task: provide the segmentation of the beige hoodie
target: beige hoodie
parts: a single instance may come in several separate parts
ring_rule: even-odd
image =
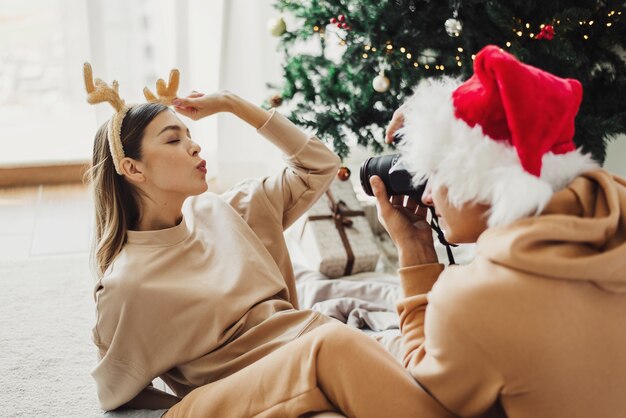
[[[274,113],[259,132],[284,152],[288,167],[275,176],[243,182],[221,196],[209,193],[187,199],[183,208],[183,221],[175,227],[154,231],[128,231],[126,244],[95,288],[97,320],[92,334],[99,353],[99,362],[93,371],[101,407],[106,410],[114,409],[129,401],[159,375],[181,398],[195,388],[229,375],[256,361],[314,327],[331,320],[311,311],[298,311],[293,271],[282,232],[310,207],[327,188],[337,173],[339,159],[316,137],[308,137],[280,114]]]
[[[482,413],[498,401],[509,417],[626,417],[626,182],[600,169],[577,178],[564,190],[557,193],[540,216],[523,219],[510,225],[487,230],[478,239],[476,260],[465,266],[448,267],[436,280],[443,266],[432,264],[401,269],[400,274],[407,297],[398,304],[406,350],[405,364],[421,385],[449,410],[461,416],[473,416]]]

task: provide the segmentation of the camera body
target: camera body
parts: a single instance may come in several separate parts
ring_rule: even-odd
[[[380,177],[385,185],[387,192],[390,196],[399,195],[406,195],[421,204],[421,198],[426,186],[426,181],[421,182],[417,187],[413,185],[412,176],[404,167],[401,160],[401,154],[392,154],[376,157],[370,157],[363,163],[360,169],[360,179],[362,187],[366,194],[370,196],[374,195],[369,181],[370,177],[376,175]]]

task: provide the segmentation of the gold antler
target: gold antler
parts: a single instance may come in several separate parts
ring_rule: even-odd
[[[178,69],[173,69],[170,73],[169,83],[166,85],[164,79],[158,79],[156,85],[156,90],[159,97],[157,98],[146,86],[143,91],[146,101],[154,103],[161,103],[168,106],[172,104],[172,102],[177,96],[177,91],[179,87],[180,74]]]
[[[100,79],[93,79],[93,74],[91,65],[86,62],[83,66],[85,87],[88,94],[87,101],[91,104],[106,102],[110,103],[115,109],[116,113],[109,119],[107,131],[107,138],[112,159],[116,171],[119,175],[123,175],[120,169],[120,162],[125,156],[121,139],[121,127],[125,116],[130,109],[120,97],[118,91],[118,85],[117,81],[113,81],[111,87]]]
[[[112,83],[112,88],[99,78],[93,79],[93,74],[91,65],[85,61],[83,69],[84,69],[84,75],[85,87],[88,94],[87,101],[91,104],[95,104],[103,102],[109,102],[115,109],[118,112],[124,107],[125,103],[120,97],[118,93],[118,82],[114,80]]]

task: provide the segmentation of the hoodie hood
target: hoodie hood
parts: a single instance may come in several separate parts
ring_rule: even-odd
[[[488,229],[480,237],[477,243],[477,254],[497,264],[520,271],[548,278],[587,281],[607,291],[615,293],[626,293],[626,181],[603,170],[597,170],[580,175],[564,189],[555,193],[539,216],[526,218],[508,225]]]

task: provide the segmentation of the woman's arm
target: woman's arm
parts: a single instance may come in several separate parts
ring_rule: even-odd
[[[270,117],[271,113],[266,110],[259,107],[236,95],[229,93],[223,93],[226,104],[227,111],[233,114],[251,125],[256,129],[261,128]]]
[[[256,128],[258,132],[282,151],[287,167],[278,174],[260,180],[259,187],[250,187],[246,190],[231,190],[233,196],[225,196],[229,202],[248,222],[252,227],[255,222],[267,223],[267,219],[256,219],[267,212],[267,203],[272,209],[271,216],[280,222],[284,230],[304,213],[325,191],[335,177],[340,163],[339,158],[318,139],[303,132],[285,117],[274,111],[267,111],[228,91],[209,95],[194,93],[188,97],[174,100],[176,111],[195,120],[220,112],[229,112]],[[262,211],[256,211],[250,206],[264,199]],[[241,199],[245,196],[256,195],[265,197],[258,199]]]
[[[231,113],[258,129],[268,120],[271,114],[267,111],[228,91],[207,95],[200,93],[193,93],[186,98],[178,98],[173,101],[176,111],[194,120],[198,120],[211,115],[222,112],[227,112]]]

